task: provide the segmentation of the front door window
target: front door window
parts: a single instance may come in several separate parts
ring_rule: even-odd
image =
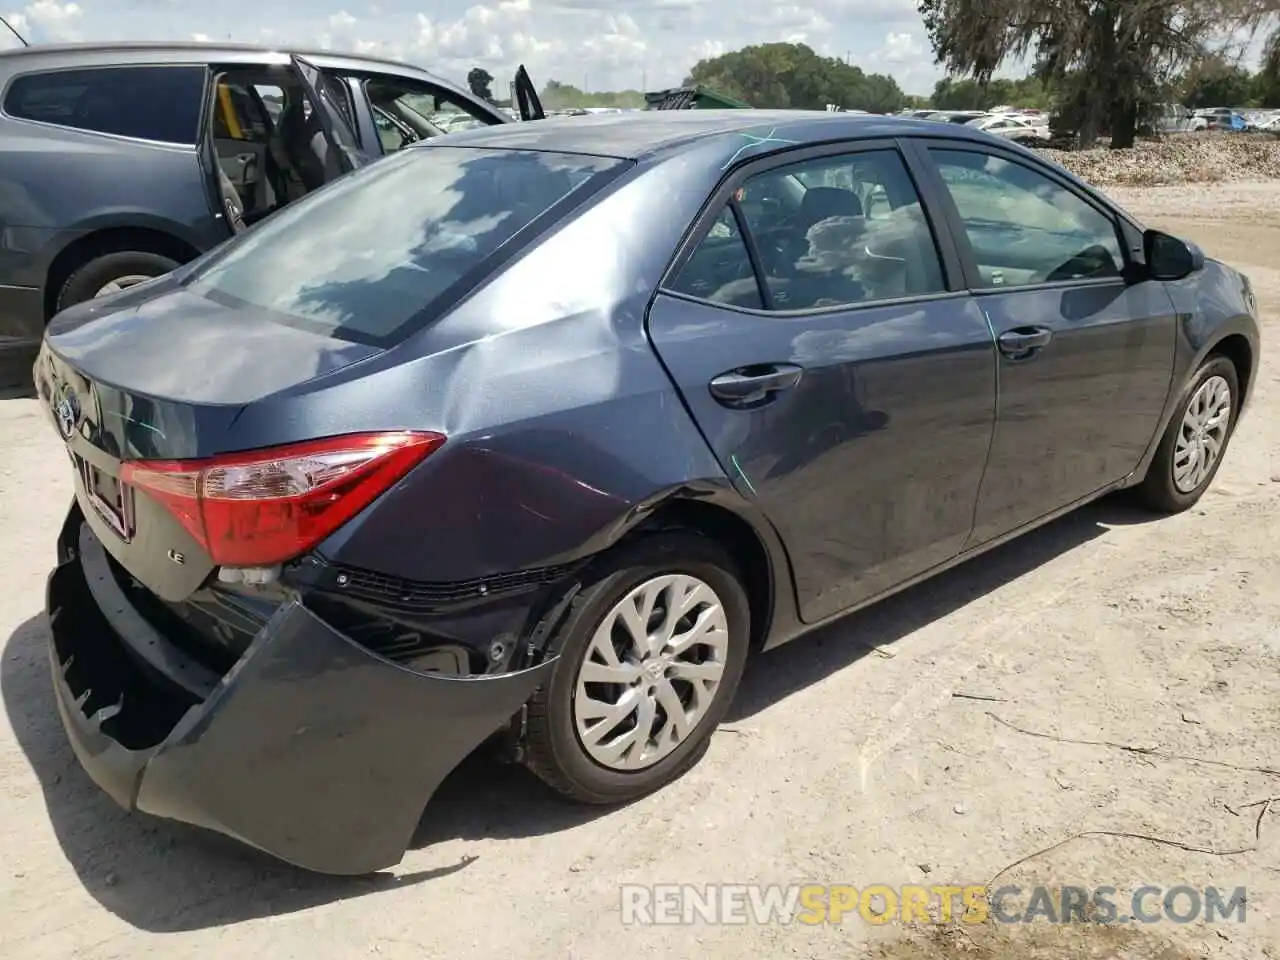
[[[956,206],[975,259],[984,287],[1022,286],[1073,280],[1119,277],[1125,263],[1116,225],[1110,217],[1049,177],[1019,163],[993,154],[968,150],[930,149],[930,153]]]

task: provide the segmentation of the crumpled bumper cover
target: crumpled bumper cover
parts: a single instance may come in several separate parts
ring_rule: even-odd
[[[550,675],[555,659],[518,672],[470,679],[415,673],[368,652],[296,602],[284,604],[206,699],[175,713],[177,724],[156,733],[149,746],[129,748],[113,735],[127,710],[142,710],[138,665],[90,592],[82,557],[60,548],[62,561],[49,577],[46,597],[51,630],[50,657],[58,709],[76,755],[89,776],[122,807],[218,831],[309,871],[356,876],[399,864],[432,793],[462,759],[506,723]],[[80,520],[73,509],[68,528]]]

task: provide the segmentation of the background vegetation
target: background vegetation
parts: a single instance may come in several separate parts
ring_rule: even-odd
[[[1280,107],[1280,0],[918,0],[936,59],[949,73],[928,96],[908,94],[892,76],[869,72],[838,58],[822,56],[804,43],[760,43],[695,63],[683,83],[706,87],[761,108],[823,109],[828,105],[887,114],[911,107],[964,110],[1007,105],[1048,109],[1083,142],[1108,134],[1114,147],[1130,146],[1154,104],[1176,102],[1191,107]],[[643,107],[643,90],[587,91],[553,79],[540,91],[545,107],[557,110],[590,107]],[[1261,66],[1255,73],[1242,64],[1243,51],[1231,41],[1245,31],[1270,36]],[[492,75],[477,66],[467,77],[472,90],[492,100]],[[997,78],[994,74],[1016,62],[1032,62],[1031,74],[1020,79]]]

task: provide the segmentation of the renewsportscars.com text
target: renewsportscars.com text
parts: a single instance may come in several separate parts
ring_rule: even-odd
[[[736,924],[833,924],[859,919],[869,924],[904,923],[1076,923],[1245,922],[1247,897],[1245,888],[1139,886],[1128,893],[1111,886],[1020,887],[1008,884],[989,892],[984,885],[914,885],[902,886],[872,885],[860,888],[849,885],[658,884],[621,886],[621,920],[626,925]]]

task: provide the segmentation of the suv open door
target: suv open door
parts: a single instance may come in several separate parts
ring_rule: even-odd
[[[515,105],[522,121],[545,119],[546,115],[532,81],[524,65],[520,65],[516,72],[513,85]]]
[[[307,95],[317,112],[319,121],[331,144],[337,151],[344,170],[350,172],[368,163],[370,158],[361,149],[346,112],[335,99],[332,82],[319,68],[304,58],[296,55],[291,58]]]

